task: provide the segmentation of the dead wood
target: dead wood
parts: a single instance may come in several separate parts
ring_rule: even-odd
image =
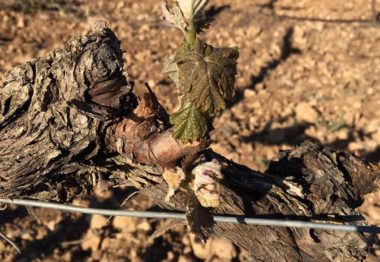
[[[165,201],[167,186],[160,175],[163,167],[175,165],[179,159],[207,147],[207,142],[184,145],[173,138],[162,114],[162,110],[152,94],[138,100],[132,92],[133,85],[123,73],[122,55],[118,40],[112,31],[100,24],[84,36],[76,37],[69,41],[63,50],[55,50],[43,58],[38,58],[17,67],[8,72],[0,86],[0,197],[30,197],[68,202],[75,196],[88,194],[104,180],[136,187],[156,200],[157,204],[170,210],[185,210],[189,200],[186,192],[178,192],[169,203]],[[360,215],[355,209],[363,202],[363,196],[377,188],[379,174],[377,166],[370,164],[344,152],[334,152],[314,142],[306,142],[295,150],[281,153],[280,160],[272,162],[265,174],[256,172],[228,160],[209,149],[203,150],[202,154],[208,159],[218,159],[223,165],[224,178],[222,185],[221,206],[214,210],[215,214],[275,216],[293,215],[338,221],[341,215]],[[226,237],[238,245],[250,251],[252,257],[257,261],[362,261],[367,256],[372,243],[372,235],[314,230],[226,224],[215,224],[211,233]]]

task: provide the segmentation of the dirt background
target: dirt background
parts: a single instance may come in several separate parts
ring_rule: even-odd
[[[236,96],[226,111],[215,119],[215,130],[211,136],[215,141],[212,148],[223,155],[257,170],[264,171],[270,161],[276,159],[279,151],[292,148],[306,139],[315,139],[332,148],[347,150],[376,163],[380,162],[380,29],[371,20],[371,0],[210,0],[208,14],[217,19],[202,37],[215,46],[238,46],[240,50]],[[82,33],[96,17],[104,17],[120,39],[125,53],[125,69],[136,82],[137,89],[147,81],[170,112],[177,104],[174,86],[161,72],[162,59],[166,56],[172,54],[181,42],[181,33],[160,23],[159,0],[0,0],[0,76],[13,66],[45,54],[50,50],[63,47],[63,43],[73,35]],[[20,255],[7,243],[0,241],[0,261],[233,261],[248,261],[248,254],[223,239],[213,239],[205,245],[200,245],[181,225],[153,240],[150,236],[162,221],[148,219],[113,218],[68,214],[57,211],[9,207],[0,213],[0,230],[17,244],[21,250]],[[114,192],[95,196],[86,200],[77,200],[75,204],[117,208],[132,191],[125,188],[115,188]],[[126,209],[151,210],[158,209],[150,199],[136,193],[122,206]],[[372,224],[380,223],[379,193],[369,197],[363,209]]]

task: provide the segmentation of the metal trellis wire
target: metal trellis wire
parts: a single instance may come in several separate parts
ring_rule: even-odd
[[[380,227],[372,226],[366,226],[351,224],[343,224],[321,223],[296,220],[273,219],[263,218],[258,218],[239,216],[221,216],[217,215],[214,218],[215,222],[220,223],[250,224],[260,226],[276,226],[283,227],[304,228],[326,230],[353,232],[362,233],[380,233]],[[117,216],[123,216],[141,218],[172,219],[178,219],[182,220],[186,219],[186,215],[184,213],[164,212],[142,211],[137,211],[117,210],[83,207],[72,205],[33,200],[15,199],[0,199],[0,203],[5,204],[12,204],[24,206],[56,209],[69,212],[75,212],[94,215]]]

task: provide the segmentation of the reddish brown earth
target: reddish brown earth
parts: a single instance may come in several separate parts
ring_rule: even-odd
[[[265,170],[268,162],[277,158],[279,150],[292,148],[309,138],[317,140],[331,148],[347,150],[376,163],[380,162],[380,28],[369,21],[371,17],[371,1],[355,0],[298,0],[211,0],[209,13],[217,18],[211,29],[202,36],[215,46],[238,46],[240,50],[236,97],[227,110],[216,118],[213,149],[237,162],[261,171]],[[104,17],[120,39],[125,53],[125,69],[136,82],[137,89],[143,88],[145,81],[154,89],[163,105],[170,111],[177,105],[174,86],[161,72],[162,60],[179,46],[182,35],[174,29],[167,27],[160,22],[159,0],[138,1],[134,0],[115,1],[97,0],[1,0],[0,5],[0,76],[13,66],[42,55],[54,48],[62,48],[65,41],[71,36],[83,32],[95,17]],[[29,212],[23,208],[10,207],[0,213],[0,230],[17,244],[22,251],[20,255],[7,243],[0,241],[0,261],[148,261],[247,261],[248,254],[222,239],[213,239],[203,246],[188,234],[185,227],[179,226],[153,241],[149,236],[162,221],[148,219],[115,218],[108,220],[104,217],[79,215],[36,209]],[[126,189],[117,188],[113,193],[95,196],[87,200],[78,200],[77,204],[104,207],[118,207],[129,193]],[[377,203],[380,198],[379,192],[369,197],[362,209],[372,224],[380,224],[380,210]],[[123,206],[127,209],[147,210],[156,208],[152,200],[140,195],[133,197]]]

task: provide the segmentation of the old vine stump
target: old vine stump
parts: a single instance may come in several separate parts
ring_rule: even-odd
[[[118,131],[112,127],[123,121],[134,120],[136,128],[151,123],[152,115],[144,113],[131,120],[131,114],[138,102],[150,100],[137,100],[132,91],[132,85],[123,72],[122,54],[117,37],[112,31],[100,23],[85,35],[71,39],[62,50],[54,50],[45,57],[36,59],[14,68],[6,74],[0,86],[0,197],[23,197],[54,200],[67,203],[76,196],[89,194],[99,181],[106,180],[116,184],[121,183],[136,187],[156,200],[157,204],[170,210],[185,210],[187,204],[186,193],[178,192],[169,203],[165,202],[167,187],[161,176],[162,168],[159,161],[136,161],[136,151],[146,148],[146,141],[157,143],[164,141],[174,141],[165,123],[155,130],[136,135],[130,141],[132,150],[127,154],[113,137]],[[256,172],[228,160],[209,149],[202,151],[207,158],[216,158],[222,162],[225,178],[222,182],[222,205],[213,212],[220,214],[274,216],[289,215],[339,220],[339,215],[360,215],[355,209],[361,205],[364,195],[377,189],[379,173],[377,166],[365,162],[347,153],[331,151],[316,143],[309,141],[292,151],[281,153],[279,160],[272,162],[265,173]],[[373,236],[366,234],[219,223],[213,226],[212,233],[228,238],[236,244],[248,250],[255,261],[363,261],[367,256],[373,241]],[[166,113],[161,110],[148,111],[156,115]],[[136,132],[132,124],[126,130]],[[177,155],[178,159],[187,154],[182,152]],[[180,145],[181,151],[187,145]]]

